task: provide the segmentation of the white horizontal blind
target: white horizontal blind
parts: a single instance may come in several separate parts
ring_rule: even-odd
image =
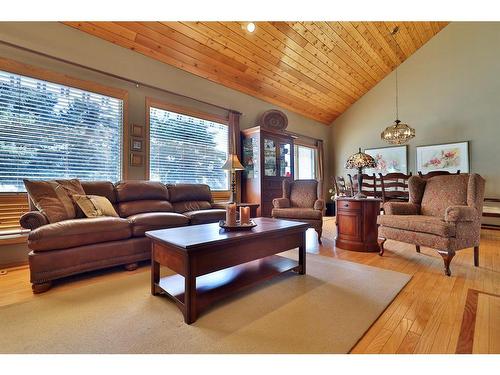
[[[209,185],[212,190],[229,190],[228,173],[221,168],[228,156],[228,142],[229,130],[227,125],[206,120],[157,108],[150,107],[150,179],[167,183],[203,183]]]
[[[24,192],[23,178],[38,180],[73,178],[85,180],[99,180],[118,181],[121,176],[121,166],[123,101],[119,99],[3,71],[0,71],[0,192]]]

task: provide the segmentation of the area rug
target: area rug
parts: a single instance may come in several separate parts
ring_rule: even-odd
[[[162,296],[150,296],[148,271],[115,280],[40,295],[30,301],[0,308],[0,353],[348,353],[351,349],[410,279],[409,275],[307,253],[307,276],[287,273],[224,300],[202,314],[194,324],[186,325],[180,312],[173,302]]]

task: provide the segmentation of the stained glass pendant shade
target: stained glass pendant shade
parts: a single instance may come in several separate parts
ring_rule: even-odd
[[[399,120],[398,101],[398,73],[396,67],[395,71],[396,87],[396,119],[393,125],[388,126],[381,134],[381,139],[391,144],[396,144],[398,145],[407,143],[411,139],[415,137],[415,130],[407,124],[403,123]],[[396,27],[391,34],[395,42],[394,36],[398,31],[399,27]]]

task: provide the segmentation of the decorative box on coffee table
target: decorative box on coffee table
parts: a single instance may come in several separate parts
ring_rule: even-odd
[[[336,215],[337,235],[335,239],[335,246],[347,250],[370,252],[379,251],[378,240],[378,236],[377,217],[380,212],[381,199],[373,198],[358,199],[351,197],[338,197],[336,200]]]

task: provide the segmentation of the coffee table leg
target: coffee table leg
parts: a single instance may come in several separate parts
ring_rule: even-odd
[[[306,274],[306,235],[304,231],[303,237],[301,242],[301,246],[299,246],[299,271],[298,273],[302,275]]]
[[[152,258],[151,263],[151,292],[152,296],[157,294],[157,289],[156,284],[160,283],[159,282],[160,276],[160,264],[157,262]]]
[[[186,324],[192,324],[196,319],[196,278],[188,274],[185,277],[185,293],[184,304],[185,304],[184,319]]]

